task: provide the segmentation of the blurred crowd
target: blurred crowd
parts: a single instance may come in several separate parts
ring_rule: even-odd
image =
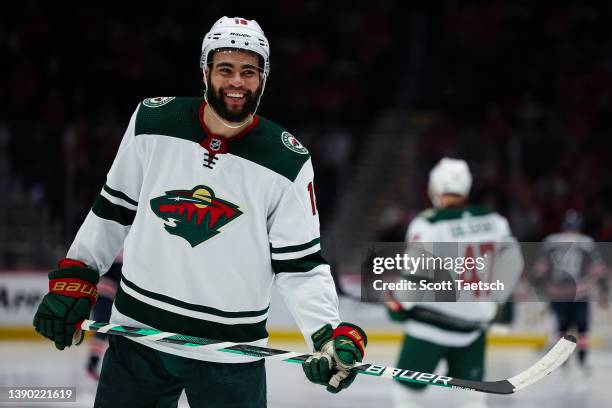
[[[604,2],[450,1],[439,24],[435,66],[439,71],[430,78],[422,103],[437,112],[433,125],[421,142],[421,205],[426,205],[425,184],[428,171],[442,155],[454,155],[468,159],[476,178],[472,200],[486,203],[507,215],[517,236],[524,241],[534,241],[558,230],[564,213],[569,207],[585,214],[585,231],[601,240],[612,240],[612,152],[607,141],[612,131],[612,32],[609,28],[612,5]]]
[[[202,36],[219,16],[238,14],[259,20],[272,44],[271,75],[259,112],[286,127],[308,147],[314,157],[318,202],[323,226],[330,222],[339,189],[348,186],[373,121],[387,107],[432,111],[433,124],[419,142],[419,209],[428,205],[425,192],[427,172],[443,154],[467,158],[475,175],[474,200],[493,206],[509,217],[519,239],[536,240],[557,229],[563,213],[569,206],[585,214],[587,232],[603,240],[612,238],[612,154],[605,141],[612,126],[612,31],[608,29],[612,6],[603,2],[470,1],[413,2],[408,6],[399,1],[349,1],[295,0],[252,3],[196,3],[179,0],[168,4],[152,2],[47,2],[40,0],[1,3],[0,43],[4,52],[0,62],[0,146],[7,152],[11,180],[18,179],[30,198],[50,208],[53,219],[68,220],[64,238],[70,240],[98,194],[130,116],[139,101],[146,97],[202,94],[201,73],[198,63]],[[418,82],[408,107],[396,97],[406,91],[402,68],[420,63]],[[412,12],[422,15],[425,29],[416,44],[426,51],[416,62],[408,45],[414,44]]]
[[[394,46],[393,23],[395,4],[372,4],[366,1],[343,2],[345,11],[337,14],[337,4],[321,1],[234,2],[230,5],[219,2],[200,3],[181,1],[168,3],[142,2],[68,2],[51,3],[40,0],[26,0],[18,4],[5,2],[0,5],[0,41],[4,54],[0,61],[0,126],[6,134],[6,145],[13,175],[23,178],[23,184],[31,197],[50,206],[54,217],[70,217],[73,228],[78,226],[101,188],[130,116],[139,101],[147,97],[176,95],[189,96],[203,94],[199,57],[202,37],[219,16],[237,14],[258,20],[272,44],[271,73],[259,112],[290,130],[312,151],[317,166],[318,190],[327,192],[320,201],[323,214],[331,213],[333,192],[337,187],[338,173],[348,174],[349,158],[365,130],[364,126],[388,100],[372,80],[378,61],[400,57],[391,55]],[[345,152],[331,158],[327,142]]]

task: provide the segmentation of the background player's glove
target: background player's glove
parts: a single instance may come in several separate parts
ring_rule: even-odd
[[[405,310],[402,308],[393,308],[388,305],[387,306],[387,312],[390,319],[397,322],[403,322],[407,321],[410,317],[409,313]]]
[[[49,293],[44,296],[33,319],[33,324],[37,332],[55,342],[55,347],[61,350],[72,345],[74,335],[76,330],[75,324],[81,320],[89,318],[91,308],[95,302],[97,293],[96,288],[99,278],[98,272],[89,268],[81,262],[68,259],[62,259],[59,264],[59,269],[49,272]],[[80,344],[84,338],[82,334],[76,344]]]
[[[327,386],[327,391],[336,393],[351,385],[356,375],[348,370],[357,362],[361,362],[363,357],[367,340],[365,332],[357,326],[349,323],[341,323],[336,329],[332,329],[331,325],[327,324],[312,335],[312,339],[317,352],[306,361],[302,366],[306,376],[311,382]]]
[[[409,311],[405,309],[399,301],[398,302],[390,291],[385,293],[386,302],[385,302],[387,313],[391,320],[398,322],[403,322],[409,319],[410,315]]]

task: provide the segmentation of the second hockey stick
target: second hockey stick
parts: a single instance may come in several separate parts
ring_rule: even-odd
[[[453,388],[457,388],[493,394],[511,394],[540,380],[553,371],[566,361],[576,347],[576,339],[572,336],[568,335],[559,340],[551,350],[537,362],[529,368],[519,374],[507,379],[496,381],[479,381],[467,380],[427,373],[366,363],[357,363],[351,370],[359,374],[416,383]],[[136,337],[151,341],[177,344],[189,347],[203,347],[215,351],[303,364],[313,354],[295,352],[243,344],[222,341],[199,337],[189,336],[152,329],[147,329],[124,326],[89,320],[84,320],[76,327],[82,330],[131,337]]]

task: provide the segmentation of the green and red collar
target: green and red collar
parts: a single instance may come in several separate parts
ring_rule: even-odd
[[[259,122],[259,115],[254,115],[252,123],[235,136],[230,138],[212,133],[205,123],[203,117],[206,101],[203,101],[198,112],[198,117],[202,128],[206,136],[199,144],[208,151],[212,155],[226,153],[228,152],[229,143],[237,141],[242,139],[249,135]]]

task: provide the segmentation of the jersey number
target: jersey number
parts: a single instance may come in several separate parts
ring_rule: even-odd
[[[307,187],[309,194],[312,212],[313,217],[315,214],[316,216],[316,207],[314,191],[313,182],[311,181],[308,185]]]
[[[490,242],[484,242],[479,244],[468,245],[465,252],[465,257],[473,259],[477,257],[489,257],[488,262],[487,281],[491,283],[492,277],[492,257],[494,253],[494,243]],[[476,283],[480,282],[479,274],[475,267],[471,267],[465,271],[464,280],[465,283]],[[480,290],[477,289],[473,291],[474,297],[480,297]],[[474,253],[478,251],[478,254]]]

